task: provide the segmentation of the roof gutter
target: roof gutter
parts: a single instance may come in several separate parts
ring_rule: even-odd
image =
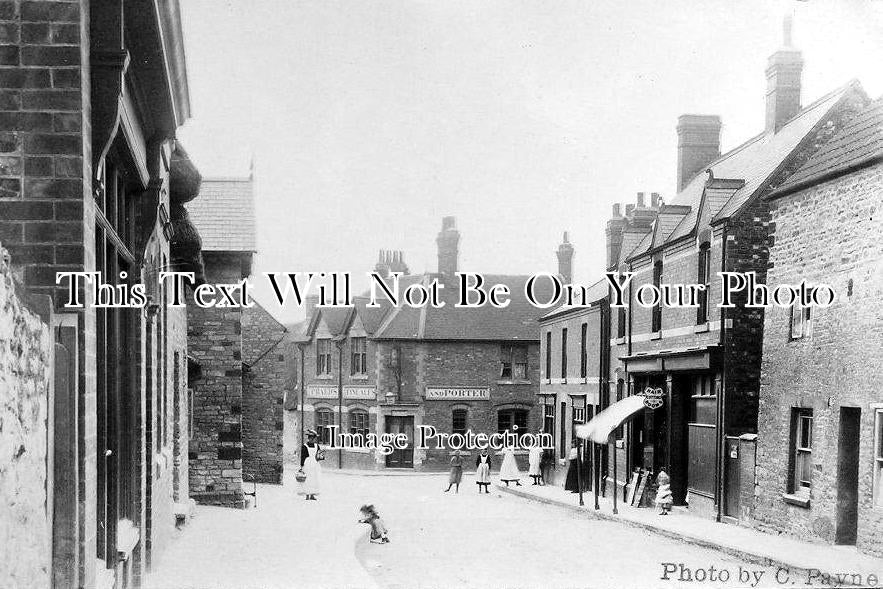
[[[838,167],[828,171],[816,174],[794,184],[776,189],[772,191],[767,195],[763,197],[764,200],[771,201],[780,198],[809,187],[818,184],[831,180],[877,163],[883,161],[883,150],[866,156],[847,165]]]

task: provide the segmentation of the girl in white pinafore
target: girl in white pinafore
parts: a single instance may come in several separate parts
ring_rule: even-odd
[[[499,475],[501,481],[508,487],[510,482],[515,482],[516,486],[521,486],[519,480],[521,477],[521,473],[518,467],[515,456],[513,446],[508,446],[503,449],[503,460]]]
[[[321,468],[317,459],[321,449],[317,441],[317,433],[312,430],[307,431],[308,441],[302,446],[301,459],[301,469],[306,476],[303,486],[303,492],[306,496],[306,500],[316,500],[316,495],[320,492],[321,484]]]

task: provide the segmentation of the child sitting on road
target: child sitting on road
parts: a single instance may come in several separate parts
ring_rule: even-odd
[[[368,523],[371,527],[370,542],[385,544],[390,542],[387,536],[388,531],[379,515],[376,511],[373,505],[364,505],[359,509],[362,516],[358,523]]]

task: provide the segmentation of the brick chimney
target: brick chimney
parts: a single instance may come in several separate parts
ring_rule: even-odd
[[[389,271],[392,272],[398,272],[404,274],[409,274],[409,269],[403,258],[403,251],[399,250],[390,252]]]
[[[378,260],[374,268],[374,271],[384,277],[388,276],[390,271],[389,256],[389,252],[386,250],[379,250]]]
[[[679,117],[677,126],[678,144],[677,181],[679,193],[693,177],[704,170],[708,164],[715,160],[720,154],[720,140],[721,120],[719,116],[713,115],[694,115],[686,114]]]
[[[438,235],[436,240],[438,249],[438,273],[444,276],[452,277],[458,271],[458,262],[460,234],[456,227],[456,221],[454,216],[445,216],[442,221],[442,228]]]
[[[800,109],[801,79],[803,64],[802,53],[791,45],[792,17],[786,14],[783,25],[784,46],[769,57],[766,73],[767,82],[766,101],[766,133],[776,133],[784,124],[798,113]]]
[[[612,268],[618,263],[621,253],[623,237],[623,230],[626,225],[626,220],[621,213],[621,205],[617,203],[613,205],[612,218],[608,220],[606,230],[607,260],[607,268]]]
[[[563,240],[559,246],[557,251],[558,263],[558,273],[562,280],[566,284],[571,284],[573,276],[572,271],[572,265],[574,249],[568,238],[568,232],[564,231]]]

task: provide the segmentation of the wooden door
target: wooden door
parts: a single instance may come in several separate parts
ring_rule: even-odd
[[[389,468],[413,468],[413,450],[414,416],[387,416],[385,420],[385,432],[392,434],[404,433],[409,443],[409,447],[405,449],[394,449],[393,452],[386,457],[386,466]]]

